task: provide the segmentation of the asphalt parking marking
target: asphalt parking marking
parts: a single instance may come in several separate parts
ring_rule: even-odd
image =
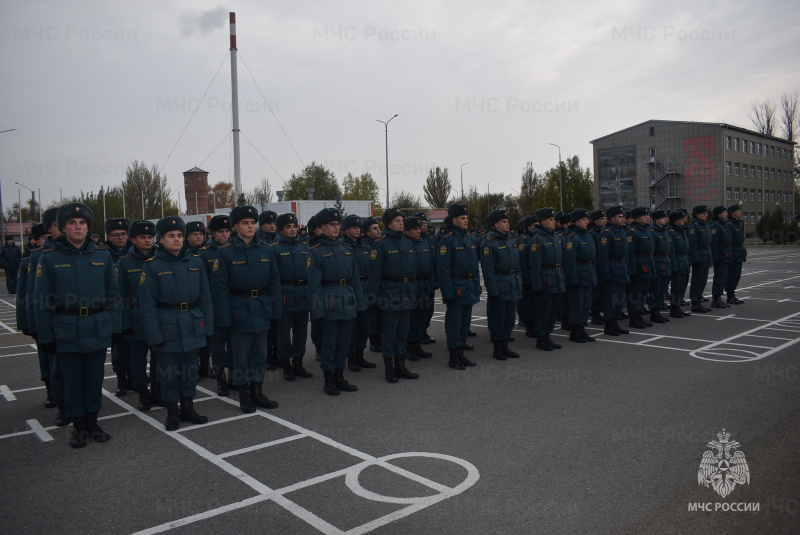
[[[747,287],[741,288],[737,288],[736,292],[737,291],[743,291],[766,286],[772,284],[776,284],[782,282],[793,280],[800,278],[800,274],[795,276],[783,279],[773,280],[769,280],[762,283],[752,285]]]
[[[7,401],[14,401],[17,399],[13,393],[7,385],[0,385],[0,395],[4,397]]]
[[[732,343],[736,340],[751,335],[760,331],[775,331],[790,332],[798,334],[798,325],[800,325],[800,311],[766,324],[722,340],[716,341],[698,349],[693,350],[688,354],[695,358],[720,362],[746,362],[760,360],[800,342],[800,336],[788,340],[781,338],[785,342],[777,346],[752,346],[740,343]],[[741,349],[741,347],[763,348],[768,350],[762,353]],[[745,356],[740,354],[750,355]]]
[[[43,442],[49,442],[55,440],[36,419],[25,420],[26,422],[31,429],[34,434]]]

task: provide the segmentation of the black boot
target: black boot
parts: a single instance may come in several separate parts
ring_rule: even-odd
[[[541,350],[546,351],[553,351],[553,347],[548,343],[546,337],[538,337],[537,340],[536,347]]]
[[[519,354],[511,350],[508,345],[508,341],[504,340],[502,341],[501,342],[501,348],[503,352],[507,358],[519,358],[520,356]]]
[[[123,371],[116,372],[117,382],[117,386],[115,392],[115,396],[121,397],[127,394],[128,388],[127,377],[127,373]]]
[[[292,366],[296,377],[307,378],[313,378],[313,373],[307,371],[303,366],[303,357],[298,357],[293,359],[292,360]]]
[[[319,344],[315,344],[315,356],[316,360],[321,361],[321,345]]]
[[[335,382],[338,389],[343,392],[354,392],[358,390],[358,387],[349,383],[344,377],[344,369],[335,369],[334,374]]]
[[[650,322],[657,323],[665,323],[669,322],[669,319],[665,318],[661,315],[660,310],[656,308],[651,308]]]
[[[431,344],[436,343],[436,340],[431,337],[430,336],[426,331],[422,339],[421,343],[426,344]]]
[[[507,356],[505,354],[502,350],[501,343],[500,341],[493,341],[494,348],[493,352],[492,357],[498,360],[507,360]]]
[[[73,430],[69,442],[70,446],[75,449],[86,447],[88,435],[86,428],[87,422],[87,416],[81,416],[73,419]]]
[[[379,353],[382,352],[382,339],[381,335],[371,335],[367,338],[369,338],[369,347],[370,351]]]
[[[699,300],[695,299],[691,299],[691,311],[697,313],[706,313],[708,310],[701,304]]]
[[[376,364],[368,361],[364,358],[364,350],[363,348],[356,351],[356,359],[360,367],[366,369],[371,369],[376,367]]]
[[[179,418],[181,422],[189,422],[193,424],[204,424],[208,422],[208,417],[199,414],[194,410],[193,403],[193,398],[187,398],[181,398]]]
[[[395,357],[395,371],[396,375],[400,378],[407,379],[418,379],[419,375],[407,369],[405,365],[406,357],[405,355]]]
[[[329,395],[334,396],[338,396],[340,393],[340,391],[336,384],[335,374],[335,370],[323,370],[324,380],[324,392]]]
[[[394,363],[394,359],[384,357],[385,373],[385,379],[390,383],[398,383],[398,378],[396,374]]]
[[[59,427],[63,427],[68,425],[73,422],[71,419],[65,416],[64,407],[64,400],[57,400],[57,412],[56,416],[55,425]],[[84,426],[85,428],[85,421]]]
[[[620,333],[617,330],[614,326],[612,320],[606,320],[604,323],[604,334],[612,336],[619,336]]]
[[[281,359],[278,361],[280,366],[283,370],[283,378],[287,381],[291,382],[296,380],[296,376],[291,361],[288,359]]]
[[[452,368],[458,370],[464,370],[465,367],[460,361],[457,348],[448,348],[449,354],[449,360],[448,365]]]
[[[738,305],[740,304],[744,304],[744,301],[737,298],[735,294],[735,292],[731,292],[727,294],[727,304],[730,305],[734,304]]]
[[[349,351],[347,357],[347,366],[349,371],[356,372],[360,372],[361,368],[357,361],[355,357],[355,351]]]
[[[461,346],[460,347],[460,348],[462,351],[467,350],[474,350],[474,346],[473,346],[469,344],[465,344]]]
[[[146,385],[135,387],[139,397],[138,408],[141,412],[148,412],[151,408],[150,394],[148,389]]]
[[[477,333],[472,331],[468,329],[467,337],[476,337],[477,335]]]
[[[547,334],[545,338],[548,344],[549,344],[555,349],[562,349],[563,345],[555,343],[550,336],[550,334]]]
[[[218,396],[228,396],[229,390],[228,381],[226,375],[225,368],[216,368],[216,381],[217,383],[216,392]]]
[[[165,429],[168,431],[174,431],[180,428],[180,421],[178,403],[176,402],[171,402],[169,403],[164,403],[167,411],[167,417],[165,421]]]
[[[245,384],[240,386],[234,387],[238,390],[239,396],[240,407],[243,413],[248,414],[254,413],[256,409],[255,405],[251,396],[250,386],[249,384]]]
[[[594,342],[597,340],[596,339],[590,336],[585,329],[586,328],[582,326],[580,327],[579,327],[581,334],[586,341],[589,342]]]
[[[570,323],[568,318],[562,316],[560,328],[562,330],[568,331],[572,331],[572,326]]]
[[[591,312],[591,323],[595,325],[604,325],[604,321],[599,310],[595,310]]]
[[[408,360],[413,361],[419,361],[420,357],[413,352],[413,343],[411,342],[407,342],[406,347],[406,353]]]
[[[629,321],[629,327],[639,329],[645,329],[647,326],[643,319],[639,313],[631,313]]]
[[[49,378],[44,380],[46,391],[46,399],[44,403],[45,408],[53,408],[57,407],[57,402],[52,396],[51,384]]]
[[[581,343],[585,343],[587,342],[582,335],[579,327],[572,327],[570,335],[569,340],[574,342]]]
[[[681,308],[677,305],[672,305],[670,308],[670,317],[680,319],[684,317],[684,314]]]
[[[412,353],[419,357],[424,358],[432,358],[432,353],[424,350],[421,345],[421,342],[414,342],[413,345],[411,353]]]
[[[612,323],[618,334],[624,334],[626,335],[630,333],[630,331],[619,326],[618,321],[613,319]]]
[[[273,409],[278,407],[278,403],[269,399],[266,395],[263,394],[263,383],[258,383],[254,382],[250,384],[250,395],[252,403],[256,406],[267,409]]]
[[[457,352],[460,363],[466,367],[475,367],[476,363],[470,360],[465,356],[464,351],[464,346],[462,346],[457,349]]]
[[[87,414],[86,419],[86,431],[93,440],[98,443],[102,443],[110,441],[111,437],[109,433],[104,432],[97,422],[98,418],[98,412],[97,412]]]
[[[722,300],[721,296],[713,296],[711,306],[712,308],[725,309],[730,307],[726,304],[722,302]]]

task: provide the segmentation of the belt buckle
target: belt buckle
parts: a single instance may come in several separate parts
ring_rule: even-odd
[[[626,263],[627,261],[626,257],[622,257],[621,260],[624,264],[625,261]]]
[[[80,307],[79,310],[79,316],[87,316],[89,315],[89,311],[88,307]]]
[[[250,296],[251,298],[255,298],[259,297],[259,290],[251,290],[250,292]]]
[[[297,286],[300,287],[304,286],[304,281],[302,280],[298,280],[297,282]]]
[[[185,312],[189,310],[188,306],[189,304],[185,302],[179,303],[180,311]]]
[[[340,279],[339,282],[339,286],[343,287],[347,286],[347,280],[345,279]]]
[[[591,259],[588,263],[589,266],[592,266],[593,265],[593,261]]]
[[[403,282],[404,284],[408,284],[409,280],[408,278],[403,278]]]
[[[467,280],[473,280],[473,275],[471,272],[468,276]]]
[[[510,275],[513,275],[511,276],[515,275],[516,271],[517,270],[510,270]]]
[[[561,269],[561,264],[555,264],[555,269]]]

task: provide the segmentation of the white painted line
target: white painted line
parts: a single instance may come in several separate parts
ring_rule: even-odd
[[[728,314],[730,315],[716,317],[716,319],[717,321],[734,318],[736,317],[736,314]]]
[[[653,337],[640,341],[641,342],[636,342],[636,344],[641,345],[647,344],[647,343],[658,340],[666,337],[662,336],[653,336]]]
[[[257,413],[253,413],[249,414],[242,414],[235,416],[207,422],[206,424],[195,425],[188,427],[183,427],[174,432],[183,432],[200,429],[207,428],[211,426],[240,420],[248,418],[257,416]]]
[[[232,511],[250,506],[271,499],[267,496],[259,495],[238,502],[186,517],[178,520],[172,521],[137,532],[133,535],[148,535],[165,532],[170,530]]]
[[[25,420],[26,422],[33,431],[39,438],[43,442],[47,442],[55,440],[53,438],[36,419]]]
[[[15,393],[19,393],[33,391],[45,389],[45,386],[37,386],[39,387],[34,387],[22,389],[18,389],[11,392]]]
[[[764,330],[775,331],[797,333],[797,329],[785,329],[773,327],[764,327]]]
[[[297,434],[272,441],[224,453],[217,455],[221,458],[226,458],[247,453],[261,449],[293,441],[302,438],[306,438],[306,434]]]
[[[0,322],[0,327],[1,327],[7,330],[11,333],[13,334],[17,334],[18,332],[17,330],[13,329],[4,323],[2,322]]]
[[[4,397],[7,401],[14,401],[17,399],[7,385],[0,385],[0,395]]]
[[[0,358],[4,358],[11,357],[29,355],[34,354],[38,354],[38,352],[37,351],[33,351],[31,352],[27,352],[12,354],[0,355]]]
[[[771,284],[780,283],[778,282],[783,282],[800,278],[800,274],[795,276],[783,279],[772,281],[768,281],[763,283],[757,284],[744,288],[738,289],[737,287],[737,291],[742,290],[755,288],[760,287]]]
[[[751,334],[747,336],[750,337],[763,338],[767,339],[774,340],[781,340],[785,341],[794,340],[791,338],[785,338],[774,336],[767,336]]]
[[[775,330],[791,332],[798,332],[787,329],[776,329],[771,325],[777,325],[784,321],[791,320],[799,316],[800,313],[795,313],[772,322],[764,326],[758,327],[716,342],[710,344],[706,346],[690,352],[690,356],[705,360],[715,360],[713,359],[705,359],[699,354],[714,354],[708,350],[724,345],[739,345],[731,342],[736,339],[744,337],[761,330]],[[760,360],[767,357],[800,341],[800,338],[796,338],[785,343],[762,354],[755,354],[744,350],[741,352],[752,353],[756,356],[746,360],[751,361]]]

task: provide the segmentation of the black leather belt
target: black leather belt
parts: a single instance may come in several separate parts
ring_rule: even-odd
[[[398,278],[391,278],[383,277],[382,280],[391,282],[395,282],[403,284],[407,284],[416,279],[414,277]]]
[[[423,281],[428,280],[428,276],[424,275],[418,275],[416,278],[417,281]]]
[[[591,261],[579,261],[577,262],[578,264],[591,266],[593,265],[593,261],[589,260]]]
[[[283,285],[290,286],[295,286],[300,287],[304,286],[308,284],[308,280],[306,279],[304,280],[281,280],[281,284]]]
[[[347,279],[340,279],[338,280],[323,280],[322,283],[323,286],[340,286],[342,287],[350,285]]]
[[[544,269],[561,269],[561,264],[546,264],[548,265],[543,264],[541,267]]]
[[[86,307],[74,308],[70,308],[56,307],[55,312],[58,314],[78,316],[86,316],[106,311],[105,307],[94,308]]]
[[[627,262],[627,258],[625,257],[614,257],[616,258],[611,258],[611,260],[616,260],[620,261],[624,263]]]
[[[515,275],[517,272],[517,270],[495,270],[495,273],[501,275]]]
[[[177,304],[171,303],[157,302],[157,307],[160,308],[169,310],[186,311],[196,308],[198,306],[198,302],[196,301],[192,303],[185,303],[187,302]]]
[[[472,274],[464,275],[455,274],[451,276],[453,279],[462,280],[472,280],[477,279],[477,275],[476,274]]]
[[[648,257],[652,258],[654,255],[651,253],[637,253],[636,256],[644,257]]]
[[[245,291],[229,289],[229,294],[245,297],[256,298],[267,293],[267,289],[265,288],[258,290],[243,290]]]

